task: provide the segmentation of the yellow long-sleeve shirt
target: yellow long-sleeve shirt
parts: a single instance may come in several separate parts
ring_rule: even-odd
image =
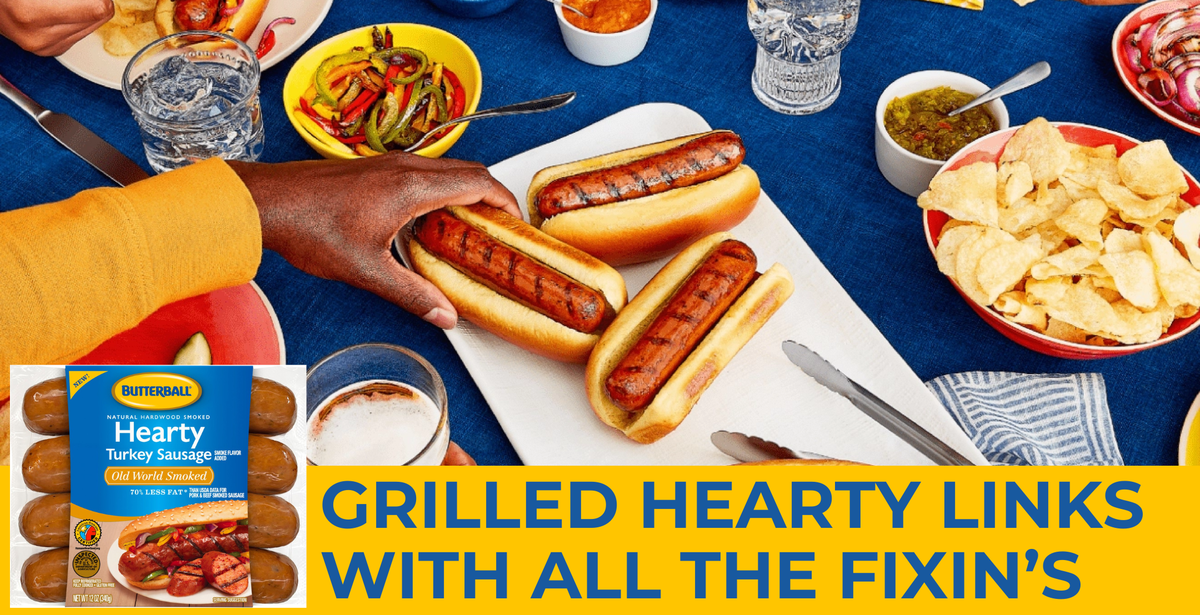
[[[131,328],[163,305],[220,288],[244,283],[253,278],[261,260],[261,230],[257,210],[247,188],[223,160],[211,159],[122,188],[103,188],[86,191],[66,200],[0,214],[0,399],[7,398],[11,364],[61,364],[77,359],[113,335]]]

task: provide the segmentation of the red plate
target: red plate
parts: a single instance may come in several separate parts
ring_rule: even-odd
[[[993,327],[1006,337],[1031,350],[1055,357],[1077,359],[1107,358],[1128,355],[1171,342],[1200,327],[1200,314],[1184,319],[1176,319],[1167,332],[1157,340],[1148,343],[1116,346],[1095,346],[1063,341],[1011,322],[989,307],[979,305],[965,294],[953,279],[947,277],[971,307]],[[1021,127],[1014,127],[986,136],[970,144],[946,162],[938,174],[978,162],[997,163],[1009,139]],[[1141,142],[1119,133],[1088,125],[1064,123],[1053,123],[1068,142],[1091,147],[1111,144],[1115,146],[1119,156]],[[943,212],[926,210],[924,214],[924,225],[928,247],[936,255],[937,238],[950,218]],[[1194,207],[1200,202],[1200,184],[1187,170],[1183,170],[1189,189],[1181,198]]]
[[[1200,123],[1181,118],[1156,105],[1150,97],[1140,90],[1137,84],[1138,73],[1126,62],[1122,48],[1123,41],[1144,24],[1151,23],[1174,11],[1200,5],[1200,0],[1160,0],[1142,6],[1130,13],[1117,27],[1112,40],[1112,57],[1122,83],[1141,103],[1161,118],[1181,129],[1193,134],[1200,135]]]
[[[251,282],[239,286],[222,289],[167,305],[155,312],[133,328],[109,339],[73,364],[171,364],[176,353],[195,332],[203,332],[211,347],[214,364],[252,365],[279,365],[285,362],[285,351],[281,329],[272,307],[257,285]]]

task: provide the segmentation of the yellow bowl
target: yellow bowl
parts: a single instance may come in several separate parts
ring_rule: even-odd
[[[372,49],[371,25],[339,34],[316,45],[297,60],[288,73],[283,88],[284,108],[294,129],[310,146],[325,158],[351,159],[361,157],[349,148],[339,149],[320,140],[306,129],[297,118],[299,100],[313,81],[313,76],[319,65],[330,56],[351,51],[355,46]],[[419,24],[378,24],[381,31],[387,26],[393,34],[395,45],[416,48],[426,53],[431,61],[443,62],[459,79],[468,96],[463,115],[472,113],[477,109],[482,83],[480,64],[471,49],[457,37],[441,29]],[[441,157],[459,138],[470,122],[455,125],[446,136],[414,153],[431,158]]]

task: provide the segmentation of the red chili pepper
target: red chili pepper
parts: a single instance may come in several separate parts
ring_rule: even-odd
[[[344,137],[335,135],[336,139],[343,143],[353,145],[353,144],[362,143],[366,141],[366,136],[361,134],[349,137]]]
[[[940,121],[936,124],[941,128],[942,128],[946,130],[952,130],[953,128],[951,125],[945,122],[941,121]]]
[[[387,92],[390,93],[394,92],[395,86],[391,79],[397,76],[402,68],[398,65],[389,65],[388,69],[385,76],[385,80]]]
[[[258,46],[255,53],[257,58],[261,59],[274,48],[276,38],[274,28],[281,23],[292,24],[296,23],[295,19],[290,17],[282,17],[274,20],[269,23],[264,30]]]
[[[385,48],[393,48],[393,36],[388,27],[385,27],[385,33],[384,38],[385,44]]]
[[[449,112],[448,119],[453,119],[461,116],[465,107],[466,95],[458,78],[453,72],[443,67],[443,77],[449,80],[455,89],[455,98],[454,109]]]

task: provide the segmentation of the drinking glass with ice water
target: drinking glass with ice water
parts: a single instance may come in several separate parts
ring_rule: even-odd
[[[183,32],[160,39],[141,50],[128,64],[122,79],[122,91],[139,125],[148,161],[156,173],[172,170],[210,157],[254,161],[261,155],[264,141],[259,96],[260,67],[253,51],[238,39],[217,33]]]
[[[752,89],[762,103],[776,112],[797,115],[814,113],[829,107],[837,98],[841,90],[840,55],[856,31],[861,0],[748,0],[748,24],[758,46],[756,64],[752,78]]]

